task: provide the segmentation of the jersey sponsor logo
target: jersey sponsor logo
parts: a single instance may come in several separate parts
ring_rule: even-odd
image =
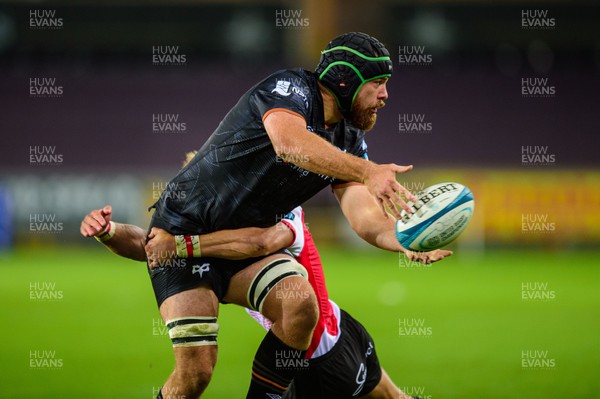
[[[286,80],[277,80],[275,88],[270,93],[276,93],[282,96],[286,97],[294,94],[300,97],[306,109],[308,109],[309,105],[308,95],[307,97],[308,88],[304,89],[296,86],[298,85],[303,86],[297,83],[301,81],[297,79],[293,79],[299,81],[297,82]]]
[[[292,86],[291,91],[301,97],[305,107],[308,109],[309,104],[308,102],[308,98],[304,90],[302,90],[299,88],[295,86]]]
[[[353,396],[357,396],[362,390],[366,381],[367,377],[367,368],[364,363],[361,363],[355,380],[358,385],[357,389],[354,391]],[[373,353],[374,347],[372,342],[369,342],[368,347],[364,354],[365,360]]]
[[[210,269],[210,265],[209,263],[205,263],[202,265],[194,265],[192,269],[192,274],[198,273],[200,277],[201,279],[202,277],[204,272],[208,272]]]
[[[276,87],[272,90],[272,93],[276,93],[286,97],[290,95],[292,93],[288,90],[290,89],[291,82],[282,80],[278,80],[276,83]]]
[[[356,382],[358,385],[358,387],[354,392],[352,396],[357,396],[362,390],[366,381],[367,373],[367,367],[363,364],[365,363],[361,363],[356,377]]]
[[[373,342],[369,342],[369,347],[368,347],[366,352],[365,353],[365,357],[366,357],[370,356],[373,352],[374,347],[372,343]]]

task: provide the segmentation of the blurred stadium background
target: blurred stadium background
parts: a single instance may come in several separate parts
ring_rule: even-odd
[[[0,130],[3,140],[0,161],[0,288],[5,326],[0,333],[2,398],[104,398],[109,397],[152,398],[172,368],[170,349],[143,265],[113,256],[94,241],[79,237],[80,220],[89,210],[112,204],[116,221],[148,226],[147,210],[179,168],[185,152],[200,146],[243,92],[276,69],[299,66],[313,70],[321,50],[332,37],[347,31],[364,31],[381,39],[393,55],[395,71],[388,87],[390,97],[374,131],[368,135],[370,158],[381,163],[414,164],[416,169],[398,180],[413,192],[440,181],[458,181],[472,188],[477,203],[474,218],[462,238],[451,246],[456,255],[442,263],[423,267],[363,245],[351,233],[328,189],[307,204],[307,223],[323,253],[332,298],[365,324],[376,340],[382,363],[398,385],[423,398],[600,398],[600,326],[599,311],[600,175],[598,151],[600,142],[600,6],[591,2],[445,1],[273,1],[63,1],[5,1],[0,4]],[[221,316],[220,359],[206,398],[230,398],[244,395],[253,354],[264,332],[239,309],[224,305]]]

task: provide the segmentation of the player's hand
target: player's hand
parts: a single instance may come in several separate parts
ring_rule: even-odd
[[[400,212],[397,207],[399,206],[407,212],[412,213],[411,208],[406,204],[405,199],[416,202],[416,197],[408,190],[397,182],[396,177],[396,173],[404,173],[412,170],[413,166],[401,166],[394,164],[381,165],[375,164],[367,173],[364,183],[375,198],[386,218],[389,216],[386,210],[386,206],[398,220],[401,218]]]
[[[440,249],[432,250],[434,251],[421,252],[404,249],[404,253],[410,260],[425,264],[430,264],[441,260],[452,255],[453,253],[452,251]]]
[[[109,205],[107,205],[101,209],[91,211],[88,215],[86,215],[82,221],[80,228],[80,233],[85,237],[93,237],[103,232],[107,225],[110,221],[112,216],[112,207]]]
[[[163,229],[153,227],[148,236],[149,239],[145,246],[146,255],[148,260],[148,264],[151,269],[159,266],[163,264],[168,260],[173,259],[177,257],[176,245],[174,236]]]

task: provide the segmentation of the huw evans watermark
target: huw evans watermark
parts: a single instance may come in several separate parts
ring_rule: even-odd
[[[556,231],[556,223],[550,220],[548,214],[536,213],[523,213],[521,216],[521,231],[524,233],[551,233]]]
[[[556,161],[556,155],[549,152],[549,146],[538,146],[540,145],[531,146],[521,146],[521,164],[524,166],[551,166],[555,165]]]
[[[57,9],[29,9],[29,28],[36,30],[52,30],[63,29],[64,25],[64,22],[62,17],[57,16]]]
[[[424,318],[400,318],[399,321],[399,335],[408,337],[423,336],[428,337],[432,335],[433,333],[432,327],[427,325]]]
[[[187,60],[186,54],[180,53],[180,49],[179,46],[171,45],[158,45],[156,46],[152,46],[152,64],[159,66],[182,66],[186,64]]]
[[[278,29],[289,29],[308,28],[310,24],[309,18],[303,16],[303,11],[300,9],[283,9],[275,11],[275,27]]]
[[[548,78],[528,77],[522,77],[521,80],[521,96],[524,98],[554,98],[557,94],[556,86],[551,84]]]
[[[29,231],[32,233],[62,233],[64,227],[62,221],[58,221],[56,214],[46,213],[31,213],[29,216]]]
[[[64,367],[64,363],[63,359],[58,357],[55,350],[29,350],[29,365],[30,369],[41,370],[59,370]]]
[[[555,358],[550,357],[548,350],[521,350],[521,365],[522,369],[535,370],[551,370],[555,369],[557,365]]]
[[[433,60],[432,54],[427,51],[425,46],[407,45],[403,45],[398,47],[398,52],[399,54],[398,59],[399,65],[404,66],[428,66],[432,64]]]
[[[399,131],[402,133],[431,133],[433,129],[433,123],[427,120],[426,114],[422,113],[400,113],[399,116]]]
[[[152,131],[155,133],[182,133],[187,131],[187,123],[180,119],[180,115],[177,113],[160,113],[154,114],[153,112],[152,117]]]
[[[521,282],[521,299],[524,301],[532,301],[541,302],[552,301],[556,300],[556,291],[550,287],[548,282],[533,281],[535,282]]]
[[[549,16],[549,9],[521,9],[521,27],[524,29],[556,29],[556,18]]]
[[[54,98],[63,97],[64,89],[62,85],[58,84],[57,78],[53,77],[33,77],[29,79],[29,93],[30,97],[35,98]]]
[[[60,301],[64,299],[64,295],[63,291],[58,289],[56,282],[49,282],[46,281],[42,282],[30,282],[29,287],[29,299],[32,301]]]

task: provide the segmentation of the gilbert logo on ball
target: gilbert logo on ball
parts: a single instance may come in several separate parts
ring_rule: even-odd
[[[472,192],[464,185],[452,182],[446,182],[433,185],[416,194],[417,200],[416,204],[409,201],[408,205],[413,209],[414,213],[408,214],[403,210],[401,214],[402,218],[397,221],[395,230],[396,236],[401,245],[408,249],[419,251],[427,251],[443,247],[458,237],[467,226],[472,216],[474,208],[474,201]]]

